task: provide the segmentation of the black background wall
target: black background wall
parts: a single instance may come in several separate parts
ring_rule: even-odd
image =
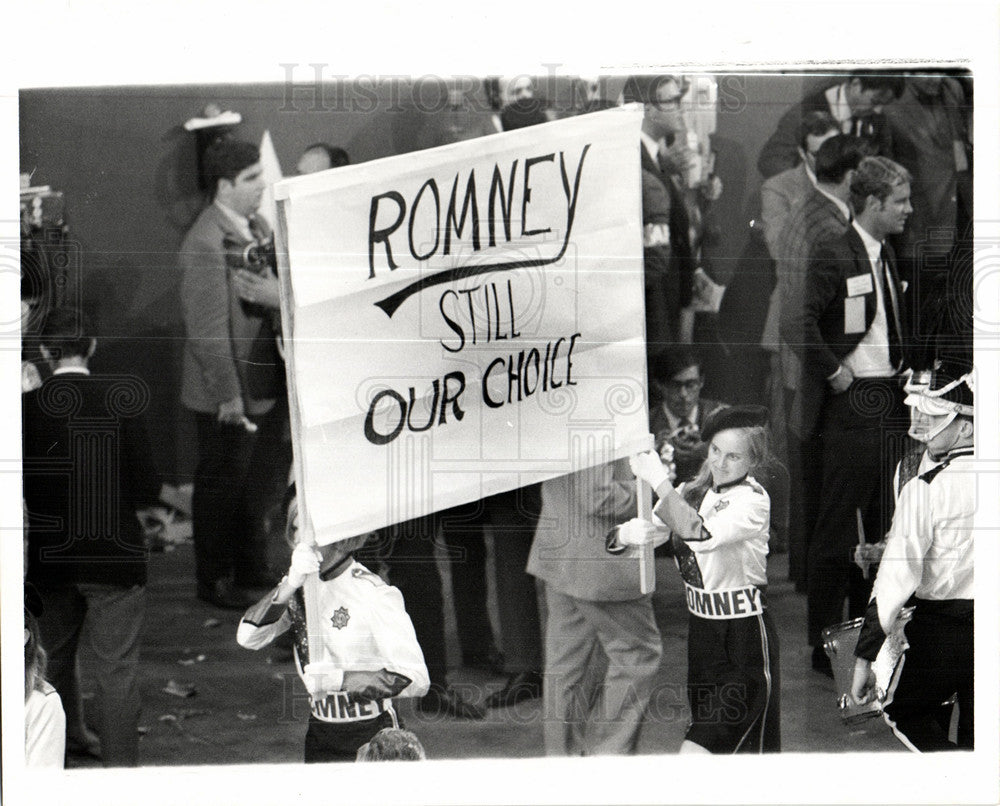
[[[65,193],[67,224],[79,250],[78,301],[93,321],[100,344],[95,364],[136,375],[149,385],[153,398],[148,418],[159,467],[167,480],[187,481],[193,468],[193,424],[178,404],[181,350],[184,334],[179,308],[177,250],[184,233],[204,202],[197,188],[194,139],[181,125],[211,101],[243,114],[236,135],[255,143],[269,130],[284,173],[292,175],[300,152],[312,142],[325,141],[345,147],[356,163],[436,145],[447,127],[487,125],[490,114],[481,88],[469,89],[476,109],[448,112],[446,86],[430,78],[419,82],[400,80],[354,85],[326,83],[319,98],[316,85],[306,84],[290,96],[285,84],[214,85],[25,90],[20,95],[20,170],[34,173],[32,184],[47,184]],[[755,168],[756,155],[785,107],[800,98],[804,88],[824,79],[794,75],[722,76],[726,90],[718,115],[716,171],[726,186],[717,206],[723,236],[712,257],[724,280],[734,272],[749,218],[755,215],[760,179]],[[556,78],[541,81],[541,90],[557,110],[569,111],[577,101],[575,82]]]

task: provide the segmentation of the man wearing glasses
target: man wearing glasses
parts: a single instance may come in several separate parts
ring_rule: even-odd
[[[633,76],[626,83],[623,92],[624,102],[642,102],[645,106],[645,114],[640,131],[641,143],[640,154],[644,180],[644,201],[647,208],[654,195],[649,192],[648,183],[659,183],[664,191],[654,196],[664,200],[663,218],[667,220],[666,231],[651,218],[649,209],[644,209],[644,260],[647,289],[647,308],[652,311],[664,310],[667,322],[647,322],[647,333],[660,335],[665,329],[671,341],[679,341],[680,310],[691,303],[693,278],[695,265],[690,237],[690,221],[684,198],[685,188],[683,175],[686,168],[686,129],[681,109],[681,101],[688,87],[680,76]]]
[[[673,447],[673,459],[677,474],[674,484],[688,481],[696,475],[707,455],[707,444],[701,440],[701,427],[707,417],[725,404],[699,397],[704,381],[701,359],[690,347],[676,346],[656,354],[651,365],[651,384],[658,397],[650,412],[650,428],[656,439],[656,448],[662,453],[666,445]]]
[[[811,111],[821,111],[830,114],[837,122],[841,133],[857,136],[868,141],[874,155],[893,157],[892,139],[888,122],[882,108],[898,99],[903,92],[904,84],[902,75],[882,72],[852,71],[845,81],[810,94],[783,114],[774,133],[761,150],[757,163],[759,172],[767,178],[797,165],[801,159],[798,140],[799,122]]]
[[[781,234],[791,217],[816,187],[816,154],[825,141],[839,133],[838,123],[826,112],[811,112],[804,117],[800,126],[799,151],[801,158],[799,164],[766,180],[761,187],[761,218],[764,224],[764,238],[772,258],[778,259],[777,245]]]

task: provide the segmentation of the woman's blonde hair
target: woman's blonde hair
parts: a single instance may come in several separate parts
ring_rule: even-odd
[[[748,475],[753,476],[761,469],[771,464],[774,460],[770,445],[770,440],[767,428],[763,426],[749,426],[725,429],[739,432],[744,437],[750,462]],[[700,504],[706,492],[713,484],[709,460],[706,458],[697,474],[684,488],[684,499],[691,505],[697,508]]]
[[[47,666],[47,655],[39,640],[39,630],[36,619],[26,608],[24,614],[26,635],[27,639],[24,645],[25,679],[25,701],[34,690],[43,691]]]

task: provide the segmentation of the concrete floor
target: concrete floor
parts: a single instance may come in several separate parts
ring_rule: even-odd
[[[165,553],[152,554],[150,566],[149,605],[143,648],[142,673],[141,765],[148,766],[300,762],[308,708],[303,690],[292,663],[278,661],[268,649],[251,653],[235,644],[235,631],[240,614],[216,609],[194,598],[192,545],[187,544]],[[805,600],[787,580],[787,557],[780,555],[771,559],[769,601],[781,643],[782,749],[795,752],[903,751],[885,724],[877,719],[849,728],[839,718],[832,681],[809,669],[809,649],[804,643]],[[406,700],[398,707],[403,720],[423,741],[429,758],[527,758],[543,755],[540,701],[530,701],[512,709],[491,712],[485,722],[464,721],[418,713]],[[665,646],[653,708],[640,742],[641,754],[675,753],[681,744],[688,717],[683,685],[686,674],[686,615],[679,576],[670,560],[658,560],[654,606]],[[453,684],[481,702],[503,679],[459,667],[453,613],[446,613]],[[170,680],[194,687],[195,695],[183,699],[163,691]],[[96,761],[71,758],[71,766],[98,766]],[[91,687],[84,668],[84,691]]]

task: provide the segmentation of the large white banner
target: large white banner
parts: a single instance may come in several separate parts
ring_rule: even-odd
[[[279,207],[279,255],[297,467],[304,487],[304,503],[318,543],[324,544],[647,448],[639,135],[642,109],[626,107],[284,181],[274,187]]]

